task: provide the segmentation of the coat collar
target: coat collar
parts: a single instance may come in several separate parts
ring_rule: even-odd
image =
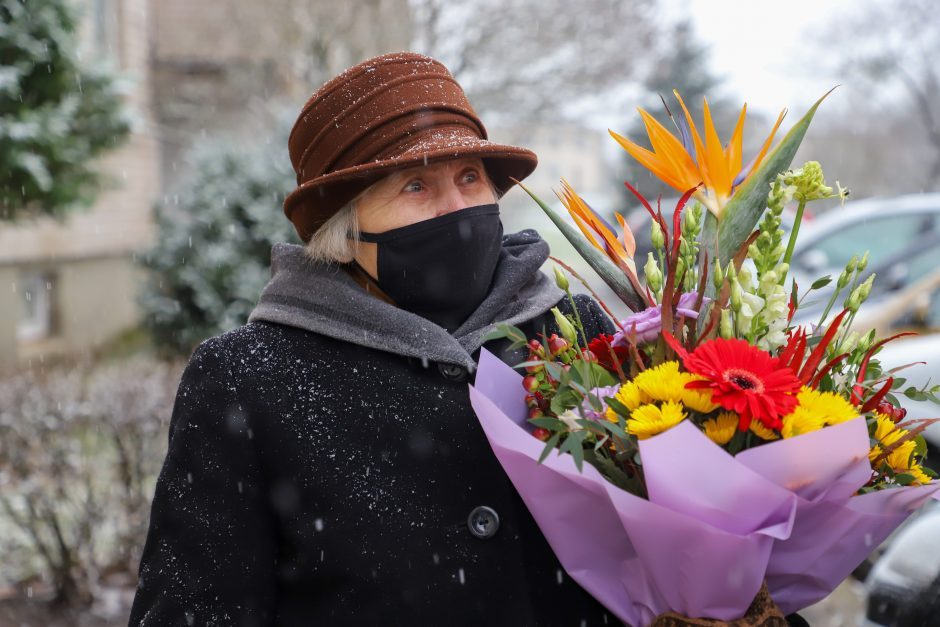
[[[342,267],[312,261],[306,254],[303,246],[284,242],[274,243],[271,255],[271,277],[249,317],[249,322],[263,320],[292,326],[363,346],[424,360],[460,365],[474,371],[476,366],[472,354],[483,344],[483,338],[499,323],[520,324],[547,311],[565,295],[539,268],[549,256],[549,245],[532,229],[504,236],[499,260],[490,292],[474,313],[452,334],[427,319],[393,305],[370,294]]]

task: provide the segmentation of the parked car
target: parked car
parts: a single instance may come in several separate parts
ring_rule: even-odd
[[[885,299],[889,299],[905,288],[917,282],[933,271],[940,267],[940,230],[929,232],[919,237],[908,246],[878,263],[869,263],[859,278],[860,283],[873,274],[877,276],[865,305],[865,310],[877,310]],[[801,305],[796,318],[797,324],[814,323],[818,321],[836,286],[836,274],[831,283],[821,289],[814,290]],[[805,292],[811,277],[807,277],[807,283],[799,282],[801,295]],[[848,294],[848,288],[842,292],[836,305],[837,307]]]
[[[801,233],[796,245],[791,274],[800,285],[808,285],[817,278],[828,274],[836,278],[853,255],[859,255],[869,251],[869,267],[878,267],[906,251],[930,246],[931,238],[940,234],[940,194],[916,194],[889,198],[875,198],[848,202],[843,208],[826,213],[815,220],[812,229],[806,233]]]
[[[878,336],[883,337],[906,331],[916,332],[916,336],[900,338],[885,345],[877,355],[885,370],[914,364],[899,371],[897,375],[906,379],[905,388],[909,386],[922,387],[926,385],[940,383],[940,265],[921,279],[898,291],[889,298],[882,299],[876,305],[865,303],[856,317],[853,328],[862,331],[872,328],[876,329]],[[917,402],[904,398],[903,403],[908,411],[907,418],[914,419],[940,417],[940,406],[928,401]],[[930,448],[928,455],[928,466],[940,471],[940,421],[928,427],[924,434]]]
[[[940,616],[930,613],[924,615],[925,605],[931,603],[935,606],[940,573],[940,504],[932,502],[924,506],[924,511],[916,514],[893,534],[883,546],[883,550],[866,578],[867,603],[864,627],[940,627]],[[917,611],[917,619],[909,615],[913,610]]]

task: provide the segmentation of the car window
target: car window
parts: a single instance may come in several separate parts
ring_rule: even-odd
[[[933,229],[934,214],[916,214],[898,215],[867,219],[863,221],[847,225],[824,235],[800,252],[796,259],[818,257],[821,252],[825,259],[825,268],[843,268],[853,255],[859,255],[869,250],[869,266],[876,266],[909,246],[912,242]]]

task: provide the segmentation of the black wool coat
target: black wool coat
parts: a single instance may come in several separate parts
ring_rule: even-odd
[[[567,575],[498,462],[469,404],[468,385],[473,375],[460,367],[419,361],[273,322],[255,321],[199,344],[183,373],[172,414],[167,455],[157,482],[130,626],[218,625],[345,626],[399,625],[588,627],[621,624]],[[614,330],[593,299],[578,295],[575,300],[589,336]],[[484,538],[472,532],[467,518],[482,505],[494,512]],[[548,312],[520,325],[527,334],[558,331]],[[503,339],[485,345],[509,364],[519,363],[526,354],[507,350]],[[565,298],[558,305],[563,312],[572,312]]]

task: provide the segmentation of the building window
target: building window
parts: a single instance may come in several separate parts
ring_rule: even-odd
[[[21,314],[17,328],[17,339],[23,342],[39,340],[49,336],[53,329],[52,319],[53,309],[52,305],[53,281],[52,275],[44,272],[36,271],[26,271],[21,274],[19,294],[21,305]]]

